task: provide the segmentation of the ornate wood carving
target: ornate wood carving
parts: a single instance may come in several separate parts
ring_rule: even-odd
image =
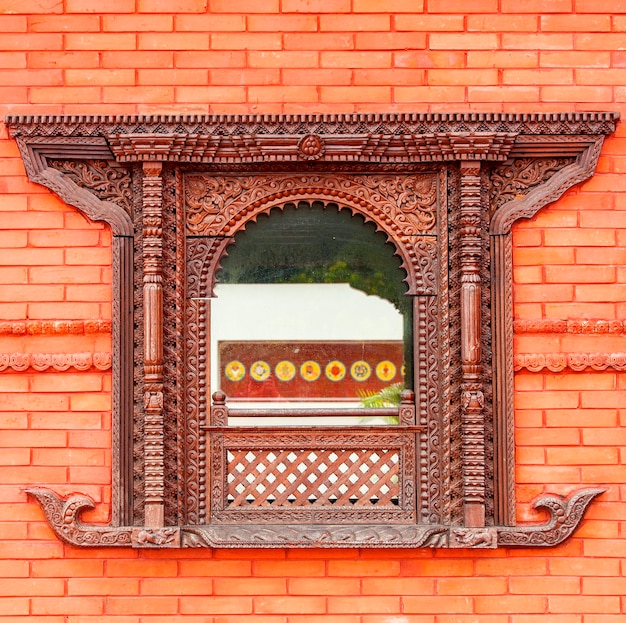
[[[571,534],[598,490],[579,491],[567,502],[549,496],[542,501],[554,516],[543,526],[514,527],[512,387],[514,365],[522,368],[622,369],[621,355],[567,354],[566,360],[532,355],[513,360],[510,227],[516,219],[529,217],[594,171],[604,135],[613,132],[618,115],[611,113],[533,114],[468,114],[255,116],[9,117],[10,132],[17,139],[30,179],[49,188],[92,219],[108,222],[114,234],[113,368],[114,416],[113,527],[85,526],[77,516],[92,503],[82,495],[63,500],[48,490],[32,490],[56,533],[68,543],[144,547],[250,546],[371,547],[483,547],[554,544]],[[223,399],[213,406],[212,430],[207,419],[209,319],[213,281],[227,247],[248,222],[291,201],[328,201],[374,222],[387,236],[401,258],[414,304],[414,351],[415,403],[406,398],[396,435],[411,435],[410,448],[398,469],[403,499],[413,501],[403,509],[343,510],[351,525],[337,523],[337,509],[318,509],[315,521],[284,512],[285,525],[272,525],[256,509],[237,525],[213,521],[207,510],[229,516],[228,506],[206,506],[227,499],[228,444],[233,440]],[[1,334],[92,332],[93,325],[42,326],[2,323]],[[623,326],[595,324],[597,332],[624,333]],[[572,323],[570,331],[593,332],[589,325]],[[317,447],[321,457],[333,443]],[[9,356],[8,367],[24,365]]]
[[[164,521],[164,471],[163,360],[163,303],[162,226],[162,184],[160,163],[144,163],[142,191],[143,203],[143,257],[144,261],[143,282],[144,322],[144,419],[145,525],[153,528],[162,526]]]
[[[185,192],[188,235],[222,239],[231,237],[248,222],[275,206],[279,208],[291,200],[313,200],[321,198],[334,200],[341,206],[363,215],[366,220],[374,220],[389,238],[402,243],[398,249],[408,276],[409,294],[423,293],[435,294],[437,249],[433,246],[433,237],[425,235],[432,232],[436,222],[437,174],[401,176],[274,175],[260,175],[240,177],[201,175],[185,175]]]
[[[480,163],[464,162],[461,167],[460,227],[461,297],[460,305],[461,317],[461,349],[462,369],[461,400],[463,440],[464,524],[470,527],[485,526],[485,452],[484,393],[482,385],[481,310],[481,282],[480,267],[482,255],[481,226],[481,208]]]
[[[549,513],[550,517],[547,523],[533,526],[503,527],[498,527],[498,546],[532,546],[541,547],[558,545],[571,535],[579,525],[589,504],[592,500],[605,491],[601,488],[591,488],[575,492],[568,498],[547,495],[539,498],[534,504],[534,508],[545,508]]]

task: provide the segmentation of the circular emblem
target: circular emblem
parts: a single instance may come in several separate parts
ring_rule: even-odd
[[[353,379],[360,382],[365,381],[370,377],[371,373],[371,366],[367,362],[363,360],[359,360],[354,362],[351,366],[350,373]]]
[[[227,379],[234,382],[240,381],[245,375],[246,369],[242,362],[235,360],[227,363],[224,372]]]
[[[264,381],[268,379],[270,375],[270,367],[267,362],[260,360],[253,362],[250,368],[250,374],[254,380],[259,381]]]
[[[333,360],[326,365],[325,370],[325,374],[328,379],[332,381],[338,381],[342,380],[345,376],[346,372],[346,368],[344,364],[337,360]]]
[[[320,377],[321,373],[321,367],[317,362],[309,360],[302,363],[300,367],[300,374],[303,379],[310,382],[315,381]]]
[[[396,366],[391,361],[385,360],[378,363],[375,370],[376,376],[382,381],[390,381],[395,377],[396,373]]]
[[[317,134],[309,134],[300,139],[298,146],[298,153],[301,158],[309,160],[317,160],[323,156],[325,149],[324,141]]]
[[[290,361],[284,360],[278,363],[275,368],[275,373],[277,378],[281,381],[289,381],[293,379],[296,373],[296,369],[294,364]]]

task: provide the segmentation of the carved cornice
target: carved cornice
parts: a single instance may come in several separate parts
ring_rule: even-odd
[[[39,372],[51,369],[55,371],[65,371],[71,369],[85,371],[94,368],[101,371],[108,370],[112,367],[112,356],[110,352],[98,352],[92,353],[84,352],[82,353],[0,353],[0,372],[10,369],[17,372],[21,372],[31,369]]]
[[[173,115],[137,116],[10,116],[6,120],[12,135],[19,140],[24,156],[35,164],[28,170],[39,169],[46,158],[53,157],[50,144],[63,139],[66,158],[72,158],[72,144],[75,155],[85,160],[85,150],[89,150],[91,158],[115,159],[119,162],[150,161],[202,162],[211,163],[292,161],[297,162],[434,162],[468,160],[504,161],[509,157],[551,155],[555,142],[563,143],[562,135],[571,135],[568,150],[575,157],[594,142],[594,137],[614,132],[617,113],[582,113],[510,114],[505,113],[300,115],[233,116]]]
[[[112,326],[111,321],[105,320],[85,320],[63,321],[45,321],[27,320],[25,321],[18,321],[0,322],[0,335],[27,335],[50,336],[93,334],[111,334],[112,330]]]
[[[560,372],[568,368],[577,372],[589,369],[600,371],[610,369],[618,371],[626,371],[626,353],[525,353],[514,355],[514,367],[515,371],[526,369],[531,372],[539,372],[546,369],[552,372]]]

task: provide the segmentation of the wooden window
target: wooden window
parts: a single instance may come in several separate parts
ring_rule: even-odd
[[[90,502],[78,493],[65,499],[44,488],[32,488],[56,534],[72,544],[148,547],[369,547],[495,547],[499,545],[554,545],[570,535],[601,488],[578,491],[569,500],[547,495],[536,502],[551,512],[547,524],[515,527],[512,360],[511,224],[529,216],[593,173],[604,136],[614,131],[616,115],[609,113],[517,115],[477,114],[369,115],[278,117],[16,117],[8,120],[31,179],[50,188],[93,219],[107,221],[113,230],[114,292],[114,513],[111,527],[84,525],[77,517]],[[364,297],[379,286],[370,279],[379,267],[329,250],[315,256],[323,243],[314,236],[351,230],[356,245],[391,251],[378,278],[387,288],[381,299],[401,310],[399,334],[388,339],[376,331],[331,339],[326,332],[264,333],[270,311],[255,316],[254,309],[225,329],[214,319],[230,315],[219,284],[273,282],[352,281]],[[380,382],[402,382],[401,402],[388,404],[370,420],[372,413],[353,401],[356,388],[378,372]],[[287,230],[296,237],[295,248],[284,244]]]

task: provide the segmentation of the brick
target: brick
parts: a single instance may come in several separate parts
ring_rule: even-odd
[[[580,614],[593,613],[607,614],[620,612],[620,600],[618,596],[568,596],[564,597],[558,596],[552,596],[548,598],[548,611],[566,613],[568,612]]]
[[[320,88],[320,100],[324,102],[392,102],[391,88],[387,86],[363,86],[341,87],[328,87],[324,86]]]
[[[192,103],[197,102],[199,103],[217,101],[226,102],[242,102],[246,101],[246,92],[245,87],[235,86],[218,86],[200,87],[180,86],[176,88],[176,94],[175,101]]]
[[[485,49],[490,50],[499,48],[497,35],[492,33],[467,33],[460,37],[455,34],[434,32],[430,36],[430,49],[435,50],[464,50]]]
[[[63,13],[63,8],[62,3],[59,3],[58,0],[21,0],[16,3],[15,0],[0,0],[0,14],[4,15],[19,14],[36,14],[41,13],[45,14],[58,13]]]
[[[174,8],[169,0],[137,0],[137,12],[143,12],[152,13],[169,12]],[[176,12],[181,13],[205,13],[207,10],[208,0],[177,0],[175,7]]]
[[[177,69],[171,72],[165,72],[161,69],[143,69],[137,71],[137,84],[142,86],[153,85],[205,85],[208,81],[208,71],[196,69]]]
[[[519,465],[516,469],[516,481],[520,483],[539,483],[550,482],[554,484],[569,484],[581,482],[581,470],[576,467],[547,466],[535,466]]]
[[[495,85],[498,81],[498,71],[495,69],[466,69],[462,72],[452,69],[429,69],[427,72],[427,84],[434,86],[457,85]]]
[[[507,576],[511,577],[523,575],[524,576],[541,576],[546,574],[547,568],[547,560],[540,558],[531,558],[507,559],[479,559],[475,561],[476,573],[477,576]]]
[[[504,14],[495,14],[472,15],[467,15],[467,29],[470,33],[471,31],[486,32],[536,32],[538,29],[538,17],[534,15],[530,15],[524,14],[520,15]]]
[[[451,68],[461,68],[465,66],[465,60],[466,54],[461,52],[443,52],[421,51],[411,51],[409,52],[395,52],[393,56],[393,65],[397,67],[423,69],[432,67]]]
[[[16,597],[37,595],[38,596],[54,596],[63,597],[65,592],[65,582],[61,579],[10,579],[4,578],[0,584],[0,596]]]
[[[100,100],[100,92],[98,87],[71,87],[66,86],[62,87],[34,87],[30,89],[30,101],[34,104],[59,104],[69,100],[67,99],[80,101],[84,104],[89,103],[98,103]]]
[[[465,595],[500,595],[508,592],[506,578],[495,578],[491,577],[481,578],[477,577],[469,578],[443,578],[436,581],[436,594],[441,595],[456,595],[460,596]]]
[[[31,32],[79,32],[100,31],[100,20],[98,15],[47,15],[45,16],[28,16],[28,30]]]
[[[393,0],[388,7],[381,6],[380,0],[353,0],[353,12],[370,12],[377,13],[381,12],[381,8],[393,9],[393,13],[407,13],[422,12],[424,8],[424,0]]]
[[[446,613],[450,614],[457,613],[469,613],[473,612],[473,599],[468,596],[447,596],[443,598],[439,596],[407,596],[402,598],[402,612],[407,613],[428,613],[439,614],[444,607]]]
[[[540,16],[540,28],[542,31],[583,32],[607,32],[611,30],[611,17],[609,14],[585,15],[571,15],[545,14]]]
[[[557,465],[609,465],[618,463],[618,452],[616,448],[574,447],[569,448],[546,448],[547,463]]]
[[[462,12],[467,13],[495,13],[498,9],[498,4],[497,0],[464,0],[462,7]],[[428,11],[432,13],[459,13],[459,6],[453,2],[448,2],[445,0],[429,0]]]
[[[283,37],[285,50],[350,50],[355,48],[354,38],[351,33],[342,33],[338,34],[324,33],[298,33],[296,34],[285,34]]]
[[[135,34],[115,33],[109,33],[79,34],[69,33],[65,35],[65,49],[70,50],[131,50],[136,49],[136,38]]]
[[[29,598],[20,598],[12,597],[10,598],[4,597],[0,599],[0,610],[5,616],[5,618],[11,615],[29,615]]]
[[[539,65],[542,67],[564,67],[568,68],[593,67],[609,67],[611,64],[611,57],[610,52],[603,52],[595,51],[591,52],[579,51],[542,51],[539,52]]]
[[[526,51],[501,51],[497,50],[491,51],[481,51],[475,50],[467,52],[467,67],[472,68],[486,67],[493,68],[505,68],[510,67],[514,68],[537,67],[539,64],[539,52],[530,50]]]
[[[395,613],[403,611],[411,612],[410,606],[407,610],[401,609],[401,598],[393,596],[365,596],[361,595],[356,597],[346,597],[332,596],[328,597],[328,613],[362,613],[366,614],[371,613]]]
[[[326,68],[366,68],[391,67],[391,61],[392,57],[390,52],[372,52],[374,51],[363,52],[323,51],[320,55],[320,66]]]
[[[137,36],[137,44],[136,48],[140,50],[205,50],[209,47],[210,35],[206,33],[139,33]],[[134,47],[128,49],[133,49]]]
[[[247,596],[235,596],[231,597],[219,596],[204,596],[200,597],[192,596],[188,596],[180,602],[180,614],[186,615],[190,615],[198,614],[203,615],[209,612],[214,616],[222,614],[252,614],[252,598]]]
[[[328,576],[346,576],[350,577],[361,576],[369,577],[374,576],[395,576],[399,575],[400,569],[400,564],[398,560],[373,560],[369,561],[359,560],[352,560],[348,561],[342,560],[330,560],[328,563]]]
[[[110,68],[116,70],[123,68],[158,68],[162,71],[164,69],[174,67],[174,52],[168,51],[159,51],[153,50],[148,54],[143,51],[127,51],[123,52],[109,51],[103,51],[101,55],[102,59],[102,68]]]
[[[130,15],[119,14],[115,15],[102,15],[102,30],[106,32],[123,32],[170,31],[174,30],[174,19],[172,15]],[[198,20],[198,15],[193,17]]]
[[[141,580],[140,594],[152,596],[155,595],[208,595],[213,593],[211,580],[206,578],[179,577],[181,578],[152,578]],[[124,582],[124,579],[120,579],[115,582]],[[240,585],[235,582],[235,586]]]
[[[525,0],[521,2],[514,0],[502,0],[501,5],[501,10],[505,13],[536,13],[540,14],[545,11],[546,7],[545,3],[541,0]],[[551,13],[568,13],[572,11],[573,7],[572,0],[550,0],[550,6],[549,8]]]
[[[248,55],[248,67],[267,68],[317,68],[319,65],[319,53],[315,51],[282,51],[278,52],[268,51],[251,51]]]
[[[426,71],[420,69],[398,68],[393,68],[389,69],[364,69],[354,70],[354,86],[369,85],[420,85],[424,84]]]
[[[394,101],[399,102],[440,102],[450,100],[457,101],[465,99],[465,88],[461,86],[412,86],[410,87],[395,87],[393,91]]]
[[[535,84],[539,85],[570,84],[574,84],[574,72],[570,69],[552,68],[554,69],[505,69],[502,73],[502,84],[522,85]]]
[[[67,581],[67,594],[70,596],[84,596],[88,595],[97,596],[103,595],[105,596],[118,595],[122,596],[139,594],[139,580],[126,578],[115,579],[98,577],[69,577]],[[176,581],[171,578],[170,581]]]
[[[242,19],[242,30],[245,29],[247,22],[247,29],[252,32],[312,32],[318,30],[318,16],[314,15],[283,14],[265,15],[249,14],[246,21],[243,16],[235,16]],[[319,21],[340,16],[321,16]],[[358,16],[350,16],[352,20],[357,21]],[[211,23],[211,30],[216,30],[216,28]],[[220,16],[212,15],[211,20]]]
[[[352,83],[353,77],[353,71],[349,69],[310,69],[305,72],[295,69],[285,69],[281,72],[285,83],[292,86],[303,85],[312,85],[321,86],[325,85],[334,86],[346,86]],[[364,74],[369,75],[373,74],[377,75],[379,71],[388,72],[393,70],[362,70],[354,73],[354,80],[355,84],[361,84],[357,75]],[[232,78],[233,72],[226,71],[225,73]],[[280,70],[267,70],[274,73]],[[280,73],[277,79],[280,80]]]
[[[352,33],[357,32],[372,31],[381,33],[385,31],[389,31],[391,26],[391,16],[387,14],[363,14],[361,15],[352,13],[350,14],[334,14],[328,15],[324,14],[319,16],[319,25],[320,31],[325,31],[348,32]]]
[[[504,596],[479,596],[475,598],[475,613],[512,613],[525,612],[544,613],[546,610],[547,598],[542,596],[528,595],[508,595]]]
[[[209,6],[210,12],[218,13],[222,12],[227,13],[241,14],[252,13],[265,13],[270,14],[279,12],[279,0],[265,0],[262,5],[257,0],[209,0]]]
[[[251,568],[252,564],[251,560],[208,560],[180,560],[180,567],[181,575],[190,576],[211,577],[215,576],[219,577],[234,576],[246,577],[251,575]]]
[[[4,68],[13,69],[13,70],[26,68],[27,64],[27,57],[26,53],[20,52],[0,52],[0,67]]]
[[[310,578],[303,578],[291,578],[287,580],[288,584],[288,592],[292,595],[358,595],[361,593],[361,580],[358,578],[323,578],[316,577]],[[376,587],[380,586],[379,582],[384,582],[383,578],[376,578]],[[366,590],[367,594],[372,594],[372,590]],[[396,582],[401,581],[396,578],[391,582]],[[415,581],[411,578],[411,582]]]
[[[115,615],[116,614],[126,615],[131,614],[154,615],[164,614],[169,615],[176,614],[178,610],[178,600],[176,597],[162,596],[153,596],[148,600],[139,599],[135,596],[109,596],[107,600],[107,613]]]
[[[596,51],[611,50],[623,50],[623,33],[576,33],[574,36],[574,48],[580,50],[592,50]]]
[[[612,266],[545,266],[545,277],[547,283],[615,283],[616,279],[616,269]]]
[[[539,50],[543,51],[548,50],[570,50],[574,49],[574,42],[573,35],[569,34],[537,34],[527,33],[519,34],[505,33],[501,35],[502,41],[502,45],[498,46],[505,50],[510,49],[516,49]]]
[[[49,51],[44,52],[29,52],[27,56],[29,67],[35,69],[58,68],[96,68],[99,64],[99,56],[98,52],[79,52],[65,51],[61,52]]]
[[[246,56],[244,52],[224,51],[207,51],[203,52],[176,52],[174,56],[175,67],[204,68],[209,67],[214,68],[218,67],[221,68],[244,67],[246,63]]]
[[[65,0],[65,12],[70,13],[131,13],[135,11],[136,0],[109,0],[105,3],[94,5],[93,0]]]
[[[281,10],[287,13],[291,12],[304,13],[344,13],[349,12],[351,8],[351,4],[350,0],[282,0]]]
[[[0,36],[0,50],[6,50],[10,51],[19,50],[59,50],[63,49],[63,35],[59,34],[43,33],[39,34],[20,34],[3,33]]]
[[[355,36],[355,45],[356,49],[365,50],[391,50],[414,49],[422,49],[426,48],[426,33],[395,33],[397,32],[385,33],[378,32],[376,33],[357,33]]]
[[[215,595],[285,595],[287,579],[273,576],[273,578],[243,578],[235,580],[231,578],[225,579],[215,578],[213,582]]]

